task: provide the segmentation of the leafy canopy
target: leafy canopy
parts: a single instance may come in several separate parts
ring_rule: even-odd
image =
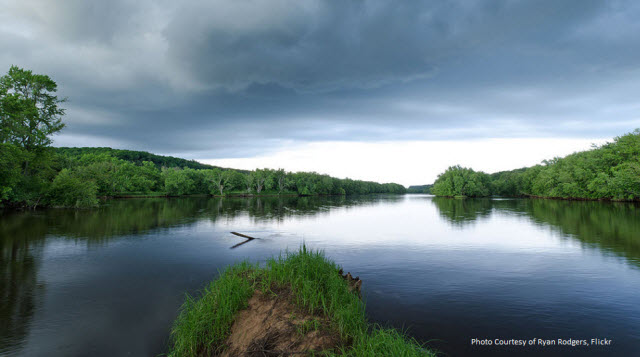
[[[58,105],[64,103],[67,99],[60,99],[53,94],[57,91],[57,84],[48,75],[35,74],[30,70],[22,69],[16,66],[12,66],[7,74],[0,78],[0,142],[13,144],[30,151],[49,146],[51,142],[51,135],[61,130],[64,126],[62,120],[65,110]]]

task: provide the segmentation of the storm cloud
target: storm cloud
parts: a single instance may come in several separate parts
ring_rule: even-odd
[[[436,2],[251,0],[225,1],[162,1],[0,0],[0,69],[13,64],[49,75],[59,83],[60,94],[69,97],[66,120],[68,127],[56,139],[56,145],[106,145],[199,158],[249,156],[296,142],[325,141],[441,140],[500,137],[612,137],[640,127],[640,65],[640,5],[634,1],[440,1]]]

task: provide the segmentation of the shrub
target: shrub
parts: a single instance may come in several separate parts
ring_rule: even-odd
[[[55,206],[70,207],[89,207],[96,206],[98,202],[96,197],[97,193],[97,186],[94,181],[85,180],[81,180],[75,172],[68,169],[63,169],[55,178],[52,183],[48,193],[48,197],[51,204]]]

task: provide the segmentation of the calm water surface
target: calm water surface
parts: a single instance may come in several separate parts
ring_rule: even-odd
[[[367,197],[214,199],[203,198],[114,200],[95,210],[50,210],[0,215],[0,356],[153,356],[166,352],[170,327],[187,292],[192,294],[216,277],[219,269],[241,260],[261,261],[285,248],[297,249],[303,241],[312,248],[324,249],[329,257],[362,279],[369,320],[406,330],[409,335],[450,356],[480,355],[611,356],[640,356],[640,207],[636,204],[499,199],[465,200],[442,199],[421,195]],[[473,347],[471,338],[485,339],[612,339],[612,346],[566,347]],[[230,249],[242,240],[230,234],[230,230],[264,238]]]

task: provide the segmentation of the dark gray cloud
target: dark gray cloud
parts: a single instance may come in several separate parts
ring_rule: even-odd
[[[61,94],[69,97],[66,131],[56,141],[61,145],[113,145],[192,157],[247,156],[293,142],[324,140],[439,140],[484,137],[570,136],[605,137],[621,134],[640,126],[640,106],[634,93],[640,92],[639,3],[632,1],[440,1],[436,2],[252,0],[230,1],[162,1],[0,0],[0,69],[15,64],[51,75],[59,84]]]

